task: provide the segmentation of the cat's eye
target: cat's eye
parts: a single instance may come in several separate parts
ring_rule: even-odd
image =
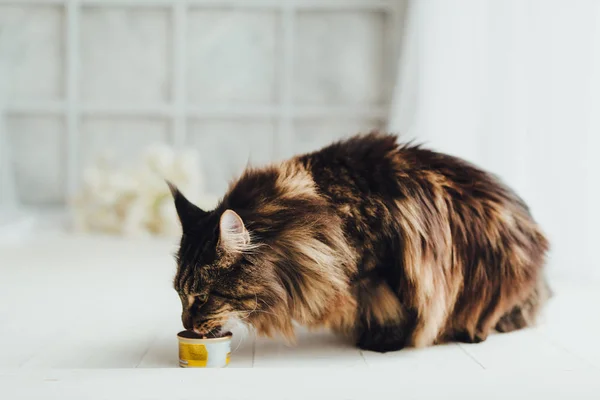
[[[205,293],[197,295],[197,298],[200,303],[205,303],[207,301],[208,297],[209,296]]]

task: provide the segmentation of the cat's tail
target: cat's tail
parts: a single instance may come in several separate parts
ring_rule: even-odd
[[[534,325],[542,307],[550,298],[554,297],[554,293],[545,277],[541,277],[538,281],[538,283],[527,299],[522,303],[514,307],[509,312],[502,316],[496,325],[495,329],[500,332],[508,332]]]

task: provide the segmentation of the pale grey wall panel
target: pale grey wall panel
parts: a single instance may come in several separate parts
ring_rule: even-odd
[[[7,119],[7,131],[13,159],[18,196],[24,204],[57,204],[64,201],[64,124],[61,118],[47,117],[14,116]]]
[[[10,83],[8,99],[20,101],[27,99],[32,99],[39,101],[60,99],[64,92],[63,60],[62,56],[64,51],[62,39],[64,24],[64,17],[63,10],[59,7],[23,7],[0,5],[0,36],[0,60],[6,61],[8,66],[8,76],[2,77],[7,79]]]
[[[45,206],[65,201],[65,192],[76,192],[81,170],[101,155],[108,154],[119,164],[134,160],[148,145],[159,141],[178,145],[188,143],[200,151],[207,181],[206,190],[221,195],[230,179],[241,172],[249,160],[258,165],[316,149],[338,138],[378,126],[386,111],[384,64],[389,62],[390,8],[369,0],[306,2],[299,1],[297,10],[285,3],[255,0],[252,7],[199,3],[189,6],[181,2],[159,5],[133,0],[130,4],[65,2],[0,5],[0,60],[7,60],[13,72],[9,77],[14,90],[8,96],[9,139],[15,142],[19,191],[27,203]]]
[[[86,117],[81,122],[80,130],[81,134],[81,152],[80,159],[83,167],[95,162],[100,157],[105,157],[116,165],[125,166],[138,162],[143,150],[148,146],[157,143],[167,143],[169,139],[169,125],[168,121],[157,119],[111,118],[98,118]]]
[[[301,104],[353,105],[360,104],[381,104],[382,98],[383,60],[384,62],[383,45],[385,25],[385,14],[379,12],[361,11],[342,11],[338,12],[298,12],[296,27],[296,47],[294,90],[296,103]]]
[[[133,101],[147,103],[154,103],[167,100],[170,95],[170,77],[171,61],[170,48],[171,44],[170,15],[168,9],[103,8],[84,8],[82,12],[81,31],[81,93],[83,102],[114,102],[121,103]]]
[[[193,9],[190,13],[188,22],[187,48],[188,100],[193,103],[211,102],[242,103],[272,103],[275,99],[275,91],[277,55],[277,39],[279,28],[278,12],[264,11],[244,11],[212,9]]]
[[[274,124],[269,121],[252,120],[244,121],[228,121],[220,120],[198,121],[189,121],[190,133],[189,137],[191,146],[199,151],[201,159],[201,163],[206,182],[205,188],[211,193],[219,195],[223,194],[232,178],[239,176],[248,163],[259,166],[269,162],[272,158],[273,146]]]

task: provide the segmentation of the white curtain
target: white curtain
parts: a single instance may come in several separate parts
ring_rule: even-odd
[[[418,140],[435,149],[463,157],[499,175],[531,205],[534,215],[548,234],[553,244],[549,265],[551,274],[574,279],[600,278],[600,265],[594,251],[600,247],[600,74],[600,0],[409,0],[405,33],[390,119],[390,130]]]

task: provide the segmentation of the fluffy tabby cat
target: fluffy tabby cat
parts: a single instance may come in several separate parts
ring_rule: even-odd
[[[170,184],[183,231],[177,256],[178,268],[174,283],[183,305],[182,321],[185,328],[201,334],[216,335],[230,318],[242,319],[264,335],[282,334],[293,340],[293,321],[311,327],[325,326],[351,339],[359,348],[381,352],[398,350],[406,346],[422,347],[449,340],[482,342],[493,329],[505,332],[531,325],[550,293],[542,271],[549,244],[522,200],[495,177],[462,160],[407,144],[399,145],[394,135],[371,133],[340,141],[313,153],[298,156],[279,164],[246,171],[233,183],[215,210],[205,212],[189,202],[174,186]]]

